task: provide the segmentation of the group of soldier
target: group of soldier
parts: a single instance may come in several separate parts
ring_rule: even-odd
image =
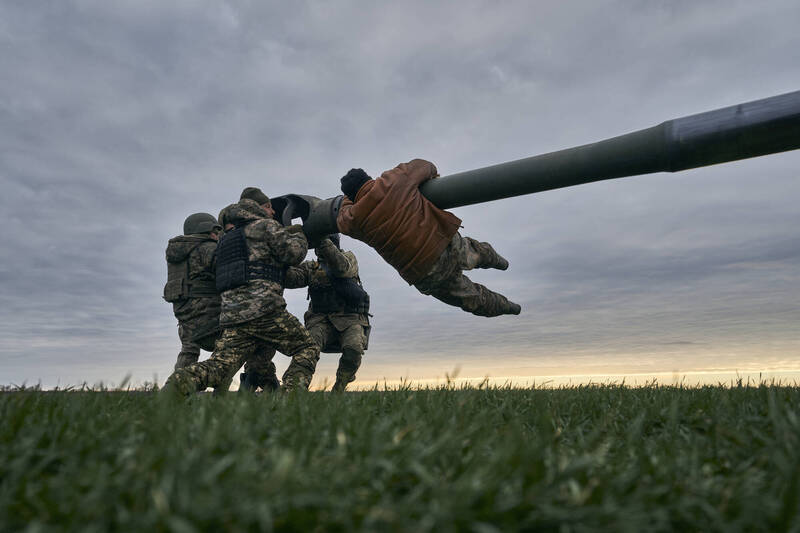
[[[170,240],[166,252],[168,276],[163,299],[173,304],[182,349],[164,389],[184,396],[211,387],[220,392],[227,390],[238,369],[244,365],[239,389],[249,390],[308,389],[321,352],[341,353],[333,391],[343,391],[354,380],[369,340],[369,297],[361,283],[355,254],[341,250],[338,233],[319,238],[305,236],[302,225],[285,226],[277,220],[269,197],[257,188],[249,187],[242,191],[239,202],[223,208],[217,219],[206,213],[191,214],[184,223],[184,234]],[[508,269],[508,262],[489,245],[459,234],[461,219],[433,205],[418,191],[421,184],[438,176],[435,165],[417,158],[371,179],[362,169],[352,169],[340,180],[344,197],[336,220],[339,232],[369,244],[409,283],[422,292],[478,316],[519,315],[520,306],[466,277],[462,271],[477,268]],[[304,316],[305,327],[286,308],[283,289],[308,287],[309,307]],[[292,358],[279,383],[272,359],[277,350]],[[198,363],[201,349],[214,352],[210,358]],[[316,260],[305,260],[310,244],[315,250]]]

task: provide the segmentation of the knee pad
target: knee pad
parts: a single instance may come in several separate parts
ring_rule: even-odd
[[[363,356],[363,349],[360,347],[344,346],[342,350],[342,357],[351,360],[356,360],[360,361]]]

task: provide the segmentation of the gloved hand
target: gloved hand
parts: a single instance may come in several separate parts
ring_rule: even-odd
[[[309,248],[313,248],[317,257],[327,261],[329,260],[331,254],[331,250],[335,247],[328,237],[322,237],[321,240],[313,242],[309,241]]]
[[[319,249],[326,248],[330,246],[333,246],[333,244],[329,238],[325,237],[318,242],[314,248]]]
[[[292,224],[294,225],[286,226],[285,228],[287,232],[294,234],[300,233],[304,233],[303,230],[303,226],[300,224]]]

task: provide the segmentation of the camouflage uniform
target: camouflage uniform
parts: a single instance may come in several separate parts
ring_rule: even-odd
[[[284,386],[308,388],[320,354],[318,348],[306,330],[294,316],[287,312],[281,283],[267,279],[255,278],[244,284],[221,293],[222,307],[219,324],[225,329],[210,359],[178,370],[167,381],[166,387],[173,387],[184,394],[214,386],[231,379],[236,370],[246,361],[252,365],[266,364],[264,358],[272,355],[274,348],[293,358],[283,377]],[[249,255],[248,261],[277,268],[300,264],[307,252],[307,240],[301,231],[292,231],[266,215],[258,203],[252,200],[245,199],[227,208],[225,220],[243,229]]]
[[[181,343],[181,349],[174,367],[175,371],[198,361],[201,349],[211,352],[215,349],[215,342],[221,333],[219,322],[221,299],[215,288],[215,252],[218,243],[207,234],[191,234],[177,237],[170,240],[166,251],[167,261],[174,263],[186,262],[187,282],[183,289],[183,297],[173,301],[173,312],[178,321],[178,332]],[[278,385],[275,366],[270,355],[264,363],[257,364],[249,370],[265,388],[277,388]],[[226,390],[231,385],[229,381],[218,386],[219,390]],[[167,293],[170,289],[165,286],[165,298],[169,297]]]
[[[290,268],[287,272],[286,288],[298,288],[308,286],[311,302],[304,316],[305,326],[321,351],[328,353],[341,353],[333,391],[344,391],[348,383],[354,381],[356,373],[361,364],[363,354],[367,346],[369,328],[370,328],[368,312],[348,312],[344,300],[338,299],[333,305],[341,309],[335,312],[314,312],[314,294],[318,291],[328,291],[336,295],[327,272],[319,262],[323,262],[332,276],[352,279],[359,283],[357,259],[351,251],[342,251],[334,245],[330,239],[324,239],[316,249],[319,261],[306,261],[297,267]]]
[[[170,240],[166,252],[167,263],[186,263],[186,282],[172,294],[170,284],[165,287],[165,299],[172,302],[174,314],[178,321],[178,332],[181,343],[181,349],[175,365],[175,370],[198,361],[200,350],[213,351],[216,337],[214,330],[220,331],[218,324],[221,302],[214,288],[215,251],[218,243],[207,234],[180,235]],[[206,330],[210,335],[198,339]]]
[[[244,362],[244,371],[240,376],[239,391],[250,390],[254,392],[259,388],[265,391],[276,391],[280,386],[280,382],[277,377],[276,369],[273,359],[276,351],[273,347],[265,346],[260,346],[253,351],[252,355],[246,358]],[[219,214],[218,219],[221,222],[228,220],[228,213],[229,209],[236,208],[237,204],[232,204],[222,209]],[[227,382],[232,381],[232,376]]]
[[[491,317],[509,313],[519,314],[519,306],[509,301],[506,297],[470,280],[462,271],[477,268],[497,268],[503,270],[508,267],[507,261],[498,254],[489,243],[479,241],[456,233],[442,254],[428,273],[414,285],[421,293],[433,296],[443,302],[460,308],[475,315]]]

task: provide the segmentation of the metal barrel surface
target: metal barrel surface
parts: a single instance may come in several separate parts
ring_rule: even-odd
[[[800,90],[785,94],[667,121],[656,126],[590,144],[441,177],[423,184],[420,192],[434,204],[443,209],[468,205],[604,180],[660,172],[672,172],[791,150],[800,148]]]
[[[446,209],[604,180],[661,172],[673,172],[791,150],[800,148],[800,90],[785,94],[667,121],[655,126],[590,144],[441,177],[427,182],[419,188],[423,195],[439,208]],[[311,196],[289,194],[272,199],[278,219],[287,224],[300,217],[308,234],[318,236],[337,232],[336,217],[342,196],[324,200]]]

